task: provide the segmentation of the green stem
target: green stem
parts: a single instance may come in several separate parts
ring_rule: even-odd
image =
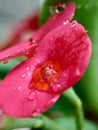
[[[72,89],[74,88],[71,88],[67,90],[68,91],[63,92],[63,96],[67,98],[70,102],[72,106],[73,106],[75,110],[76,120],[77,126],[77,130],[83,130],[84,122],[84,115],[82,105],[82,103],[78,96],[76,94],[74,90]]]
[[[12,118],[5,116],[4,119],[3,126],[2,130],[11,130],[17,128],[29,128],[33,126],[34,128],[38,128],[42,126],[43,125],[43,121],[40,119],[36,117],[34,118]]]
[[[63,128],[56,123],[52,120],[48,118],[45,116],[40,116],[42,119],[44,123],[43,125],[43,129],[46,130],[65,130],[67,129]]]
[[[52,120],[42,115],[32,118],[10,118],[6,116],[5,115],[4,120],[2,130],[10,130],[18,128],[42,128],[46,130],[66,130],[64,129],[63,129]]]

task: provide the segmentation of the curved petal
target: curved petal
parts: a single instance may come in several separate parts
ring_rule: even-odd
[[[78,22],[74,21],[71,23],[67,23],[66,25],[62,25],[56,28],[46,35],[40,44],[39,47],[37,55],[37,57],[41,56],[44,62],[48,61],[52,61],[52,62],[48,64],[48,69],[51,63],[53,67],[54,65],[54,69],[55,74],[57,71],[57,75],[59,74],[59,76],[57,76],[57,80],[55,78],[54,82],[51,83],[52,90],[59,93],[74,85],[83,75],[86,70],[90,60],[91,54],[91,42],[84,28]],[[48,72],[50,71],[51,73],[51,68]],[[59,68],[58,66],[59,63]],[[46,65],[45,67],[47,67]]]
[[[35,69],[39,64],[37,59],[33,58],[28,60],[27,60],[23,62],[17,66],[11,71],[8,74],[5,78],[0,84],[0,107],[3,109],[4,113],[10,116],[15,117],[26,117],[35,116],[43,112],[53,105],[57,100],[59,97],[59,95],[52,92],[48,93],[44,91],[41,91],[36,88],[37,89],[33,88],[31,90],[29,83],[32,77],[33,73]]]
[[[69,20],[70,22],[72,18],[73,18],[75,10],[75,3],[69,3],[63,12],[54,14],[40,29],[32,36],[35,41],[39,41],[49,32],[53,29],[62,24],[62,23],[66,24]]]
[[[35,51],[35,49],[36,49],[38,44],[34,43],[33,42],[28,40],[28,41],[23,42],[14,46],[7,49],[1,52],[0,53],[0,62],[3,61],[9,60],[9,59],[20,56],[31,57],[34,55]]]
[[[65,25],[68,21],[65,20],[71,20],[73,16],[75,9],[75,4],[73,3],[69,3],[65,10],[59,14],[56,14],[46,22],[47,23],[43,25],[32,37],[30,41],[29,40],[25,42],[24,42],[12,47],[0,52],[0,61],[4,60],[8,60],[15,57],[22,56],[26,56],[30,57],[33,56],[35,48],[37,47],[37,44],[35,43],[39,43],[42,38],[50,31],[64,22]]]

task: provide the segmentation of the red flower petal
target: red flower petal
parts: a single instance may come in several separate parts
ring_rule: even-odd
[[[51,87],[52,87],[54,92],[59,92],[59,93],[74,85],[83,75],[86,70],[90,60],[91,52],[91,42],[84,28],[80,24],[75,21],[71,22],[73,23],[68,23],[64,25],[62,25],[56,28],[46,35],[40,44],[39,47],[37,55],[38,58],[40,55],[42,60],[43,58],[43,64],[48,61],[52,61],[54,63],[50,66],[54,66],[54,68],[56,68],[55,65],[58,61],[60,68],[58,72],[58,69],[53,70],[60,74],[59,75],[57,78],[57,81],[55,78],[54,82],[51,83]],[[50,62],[48,65],[49,68],[50,64]],[[51,72],[51,67],[50,70]],[[46,65],[45,67],[47,67]]]
[[[36,59],[32,58],[23,62],[12,70],[5,78],[1,83],[0,86],[0,105],[3,109],[5,113],[11,116],[16,117],[23,117],[34,116],[46,110],[55,103],[58,98],[60,93],[75,84],[81,77],[84,73],[88,65],[90,59],[91,53],[91,43],[89,38],[86,33],[86,32],[82,26],[75,21],[71,23],[67,23],[64,25],[62,25],[53,30],[45,36],[41,43],[40,43],[36,57]],[[44,88],[42,88],[42,85],[44,85]]]
[[[35,51],[36,48],[38,44],[34,43],[32,42],[34,41],[28,41],[30,40],[26,41],[22,43],[16,45],[1,52],[0,53],[0,62],[3,61],[8,60],[12,58],[20,56],[31,57],[34,55]]]
[[[30,81],[34,72],[34,71],[39,64],[37,60],[38,59],[32,58],[34,59],[30,59],[23,62],[17,66],[10,72],[9,73],[1,83],[0,86],[0,105],[2,108],[5,114],[6,114],[13,117],[26,117],[35,116],[43,112],[53,105],[57,100],[59,98],[59,94],[55,94],[54,92],[48,92],[48,93],[44,91],[40,91],[39,89],[35,88],[31,88],[30,85]]]
[[[65,10],[62,12],[58,14],[56,14],[46,22],[47,23],[43,25],[32,37],[32,41],[28,41],[23,43],[21,43],[17,45],[7,49],[7,50],[0,52],[0,61],[5,60],[3,61],[8,60],[15,57],[22,56],[26,56],[30,57],[33,56],[35,48],[37,47],[37,46],[36,42],[37,43],[50,31],[60,25],[64,22],[65,25],[68,21],[65,20],[71,20],[73,16],[75,9],[75,4],[73,3],[69,3]]]
[[[62,24],[63,23],[65,23],[71,20],[73,17],[75,10],[75,3],[69,3],[63,12],[55,14],[43,25],[45,26],[43,26],[32,36],[35,41],[37,41],[38,39],[38,41],[42,39],[43,37],[44,36],[53,29]]]

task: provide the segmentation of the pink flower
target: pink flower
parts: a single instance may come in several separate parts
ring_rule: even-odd
[[[70,3],[63,12],[56,14],[49,19],[32,37],[32,38],[22,43],[5,50],[0,53],[0,61],[8,60],[15,57],[20,56],[26,56],[27,60],[24,61],[11,70],[0,84],[0,104],[5,114],[14,117],[26,117],[35,116],[45,111],[53,105],[58,99],[61,93],[66,90],[72,86],[77,82],[78,82],[83,75],[89,63],[90,58],[91,54],[91,42],[84,28],[76,21],[70,22],[72,18],[75,8],[75,3]]]

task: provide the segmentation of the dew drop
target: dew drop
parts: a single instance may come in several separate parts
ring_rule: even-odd
[[[32,44],[33,39],[31,38],[29,38],[28,41],[29,41],[29,45],[33,45]]]
[[[50,39],[52,42],[54,40],[53,36],[51,36]]]
[[[20,90],[23,88],[20,86],[19,85],[17,89]]]
[[[35,87],[35,83],[30,83],[30,88],[31,88]]]
[[[26,68],[26,71],[29,71],[30,67],[28,65]]]
[[[21,53],[22,52],[21,48],[19,51],[18,49],[18,53]]]
[[[62,85],[61,84],[57,84],[53,86],[53,90],[54,92],[58,92],[62,90]]]
[[[80,70],[78,68],[76,71],[76,76],[80,76],[81,74]]]
[[[10,56],[10,54],[8,54],[7,57],[8,59]]]
[[[82,36],[82,40],[85,44],[86,38],[86,36]]]
[[[4,60],[3,61],[4,64],[8,64],[8,60],[6,59]]]
[[[35,53],[39,52],[38,51],[38,47],[35,48]]]
[[[40,60],[38,59],[36,59],[36,61],[39,65],[40,64]]]
[[[32,44],[38,44],[40,42],[37,40],[33,40],[35,39],[31,38],[28,40],[29,42],[30,47]]]
[[[29,53],[28,49],[26,52],[26,55],[30,54]]]
[[[69,23],[69,20],[67,20],[62,23],[65,25]]]
[[[28,98],[30,100],[34,100],[35,99],[37,95],[36,92],[33,91],[29,93]]]
[[[21,77],[24,78],[26,77],[26,74],[22,74]]]
[[[55,6],[55,11],[56,13],[60,13],[61,12],[65,9],[66,5],[64,2],[62,2],[58,4]]]
[[[47,102],[44,107],[46,109],[47,109],[53,105],[57,100],[59,97],[60,96],[57,96]]]
[[[72,23],[72,27],[75,27],[77,24],[77,22],[75,21],[73,22]]]
[[[38,110],[32,112],[32,116],[36,116],[36,115],[40,114],[41,110],[40,109],[36,109]]]

